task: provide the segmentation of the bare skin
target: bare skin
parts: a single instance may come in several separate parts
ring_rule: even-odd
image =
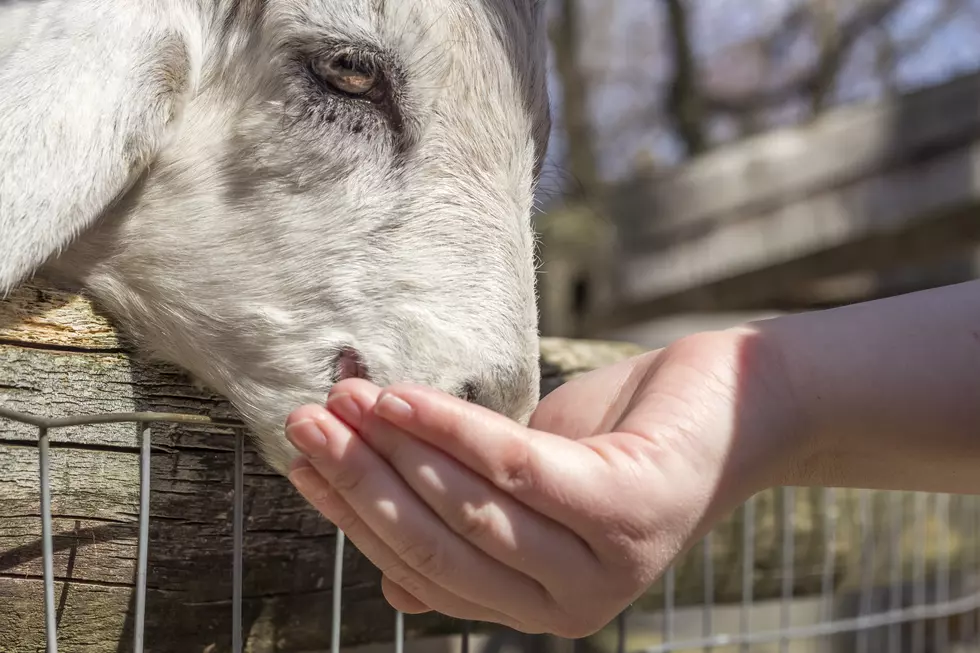
[[[596,632],[649,587],[681,553],[753,494],[778,485],[812,485],[970,493],[980,490],[980,281],[841,309],[775,319],[732,330],[694,335],[661,350],[595,371],[559,388],[541,402],[528,427],[430,388],[401,385],[382,389],[358,378],[336,384],[325,407],[305,406],[291,413],[286,434],[302,454],[289,477],[307,499],[342,530],[384,572],[384,591],[391,605],[409,614],[433,610],[460,618],[500,623],[521,631],[580,637]]]

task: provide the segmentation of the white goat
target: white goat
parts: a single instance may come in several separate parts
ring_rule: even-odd
[[[550,133],[541,0],[0,0],[0,297],[34,272],[87,290],[148,354],[182,367],[229,399],[254,431],[267,463],[283,473],[295,453],[283,436],[284,417],[301,403],[322,401],[335,381],[358,374],[382,385],[401,380],[437,386],[520,420],[527,418],[538,396],[539,371],[531,212],[533,188]]]

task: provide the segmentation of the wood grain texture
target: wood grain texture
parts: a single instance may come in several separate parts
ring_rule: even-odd
[[[215,653],[230,650],[233,435],[226,429],[197,425],[152,424],[150,544],[146,622],[147,650],[156,653]],[[51,467],[56,586],[61,650],[82,653],[113,653],[131,650],[139,489],[138,428],[134,423],[52,430]],[[192,385],[180,370],[139,360],[104,319],[84,300],[37,283],[19,290],[0,304],[0,403],[8,408],[55,417],[104,412],[163,411],[235,419],[235,412],[221,397]],[[249,446],[245,458],[245,625],[249,650],[254,653],[328,650],[335,530],[280,477],[269,470]],[[31,652],[43,649],[43,613],[37,435],[35,428],[0,419],[0,652]],[[816,593],[829,540],[836,545],[835,579],[841,584],[855,583],[854,539],[860,522],[855,493],[841,493],[836,507],[842,517],[837,539],[827,540],[819,492],[797,491],[795,520],[797,592]],[[343,643],[383,642],[393,636],[394,615],[381,596],[378,571],[351,546],[345,552]],[[544,341],[542,393],[548,393],[569,378],[643,351],[629,344]],[[760,494],[756,531],[754,577],[756,599],[778,596],[781,588],[779,494]],[[717,529],[712,555],[718,600],[738,600],[741,580],[741,513]],[[704,553],[696,547],[677,567],[678,606],[701,601]],[[947,551],[954,569],[963,554],[977,548],[977,535],[950,519],[950,548],[930,547],[924,555],[930,567]],[[453,631],[460,624],[437,616],[407,618],[408,636]],[[662,584],[657,584],[639,604],[660,607]],[[905,520],[906,551],[916,551],[912,519]],[[975,511],[976,502],[953,508]]]
[[[229,429],[192,425],[152,424],[150,541],[146,633],[148,652],[216,652],[230,649],[232,517],[234,440]],[[20,288],[0,304],[0,402],[7,408],[52,417],[111,412],[151,411],[184,413],[233,420],[237,415],[223,398],[193,385],[181,370],[140,360],[107,320],[82,297],[59,291],[39,281]],[[139,489],[138,425],[114,424],[52,429],[51,472],[60,642],[63,650],[96,653],[131,650]],[[250,445],[245,457],[245,623],[250,651],[309,651],[329,648],[335,530],[294,491],[293,487],[265,466]],[[43,649],[42,571],[37,436],[36,428],[0,419],[0,652],[13,653]],[[393,633],[394,615],[381,596],[379,573],[351,546],[345,552],[343,643],[389,640]],[[550,341],[542,387],[545,393],[571,375],[641,350],[617,345],[566,349]],[[445,631],[459,625],[440,617],[410,618],[408,633]]]

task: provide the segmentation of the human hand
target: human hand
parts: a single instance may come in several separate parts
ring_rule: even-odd
[[[684,550],[751,495],[780,481],[781,461],[793,457],[789,438],[794,414],[778,364],[744,331],[729,331],[688,337],[667,348],[598,370],[567,383],[543,399],[527,427],[434,390],[403,385],[382,389],[357,378],[335,385],[325,408],[309,405],[292,412],[286,434],[305,457],[295,463],[290,479],[307,499],[341,530],[383,573],[384,596],[396,608],[409,614],[433,610],[458,618],[499,623],[523,632],[579,637],[595,633],[644,592]]]

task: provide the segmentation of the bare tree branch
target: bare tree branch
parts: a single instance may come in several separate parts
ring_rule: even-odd
[[[817,111],[825,106],[827,96],[832,90],[840,69],[854,45],[867,31],[877,26],[901,5],[901,0],[869,0],[857,8],[849,20],[832,31],[834,35],[823,40],[820,57],[816,66],[795,76],[778,88],[724,96],[704,91],[702,97],[706,106],[715,111],[738,114],[776,107],[795,97],[803,96],[812,98],[811,104]],[[824,21],[826,17],[817,20]]]
[[[838,26],[836,0],[811,0],[811,12],[817,31],[820,54],[813,78],[810,101],[811,115],[819,115],[826,106],[834,90],[844,59],[845,54],[841,31]]]
[[[597,156],[593,131],[588,109],[590,88],[579,59],[580,29],[580,9],[577,0],[559,0],[557,16],[551,24],[550,34],[557,71],[562,85],[562,100],[560,104],[560,117],[567,139],[567,163],[569,172],[578,183],[578,187],[569,189],[566,195],[579,199],[592,196],[598,184]]]
[[[932,38],[936,31],[955,17],[964,9],[964,2],[960,0],[943,0],[942,4],[932,17],[926,22],[912,35],[892,45],[896,59],[906,56],[922,48]]]
[[[875,53],[875,72],[881,80],[887,95],[896,96],[899,91],[896,75],[897,64],[899,55],[895,44],[885,29],[879,29],[876,34]]]
[[[696,156],[707,150],[709,146],[706,130],[706,113],[699,86],[699,76],[691,42],[689,19],[684,0],[664,0],[666,7],[674,73],[668,89],[665,105],[668,114],[685,146],[688,156]]]

